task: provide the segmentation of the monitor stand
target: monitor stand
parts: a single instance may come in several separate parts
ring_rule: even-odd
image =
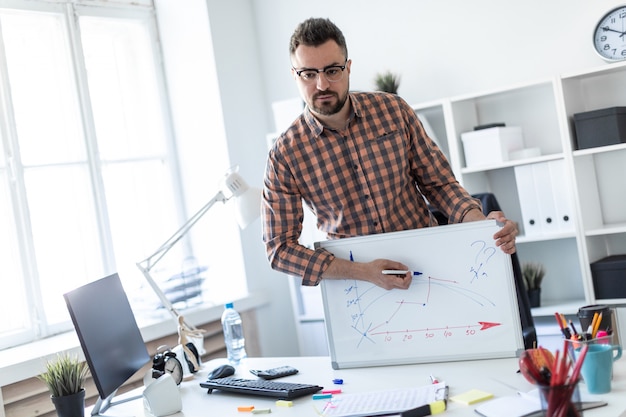
[[[127,398],[120,399],[114,402],[113,399],[118,391],[116,389],[114,392],[104,399],[99,396],[91,412],[92,417],[99,416],[105,417],[104,413],[111,407],[116,405],[141,398],[142,396],[141,394]]]

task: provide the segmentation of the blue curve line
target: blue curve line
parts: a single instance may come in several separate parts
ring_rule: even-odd
[[[360,347],[361,343],[363,340],[367,340],[374,344],[376,344],[376,343],[373,339],[368,336],[369,330],[371,327],[371,322],[370,325],[365,332],[359,331],[356,327],[352,326],[351,326],[353,330],[355,330],[361,336],[359,341],[357,344],[357,348]]]

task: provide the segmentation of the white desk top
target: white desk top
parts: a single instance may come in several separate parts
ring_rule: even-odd
[[[281,378],[281,381],[317,384],[327,388],[341,388],[344,393],[364,392],[426,385],[430,383],[431,374],[450,385],[450,397],[472,389],[479,389],[493,393],[495,398],[512,395],[519,391],[527,392],[535,388],[518,373],[517,358],[375,367],[332,370],[329,357],[293,357],[289,358],[249,358],[237,368],[236,377],[254,378],[248,369],[265,369],[285,365],[295,366],[301,372],[292,376]],[[293,400],[293,407],[276,407],[274,399],[262,397],[223,393],[216,391],[210,394],[198,385],[214,367],[226,363],[226,359],[216,359],[204,364],[202,370],[190,381],[183,382],[180,387],[184,409],[171,417],[228,416],[242,417],[253,414],[238,412],[237,406],[253,405],[257,408],[272,408],[272,416],[319,417],[314,405],[319,407],[320,401],[314,401],[310,395]],[[585,417],[617,417],[626,412],[626,360],[622,359],[615,362],[614,375],[611,393],[592,397],[589,399],[600,399],[608,402],[607,406],[583,412]],[[117,405],[106,411],[105,416],[151,416],[144,408],[142,399]],[[441,416],[479,416],[473,410],[480,403],[468,406],[449,401],[447,411]],[[335,386],[332,381],[336,378],[344,379],[344,385]],[[586,388],[581,383],[581,394],[587,399]]]

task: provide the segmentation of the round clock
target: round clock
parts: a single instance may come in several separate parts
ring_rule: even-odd
[[[153,360],[152,373],[152,377],[156,379],[165,374],[165,372],[170,374],[177,385],[180,384],[183,378],[183,370],[181,362],[176,357],[176,353],[172,352],[165,344],[157,348],[157,352]]]
[[[602,17],[596,26],[593,37],[593,42],[596,52],[604,59],[611,62],[620,61],[626,59],[626,5],[623,5],[610,11]]]

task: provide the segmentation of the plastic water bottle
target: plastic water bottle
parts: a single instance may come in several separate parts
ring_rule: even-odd
[[[227,357],[230,364],[234,366],[239,364],[241,360],[247,357],[245,349],[245,340],[243,332],[242,321],[240,315],[233,307],[233,303],[227,303],[221,318],[225,342],[227,350]]]

